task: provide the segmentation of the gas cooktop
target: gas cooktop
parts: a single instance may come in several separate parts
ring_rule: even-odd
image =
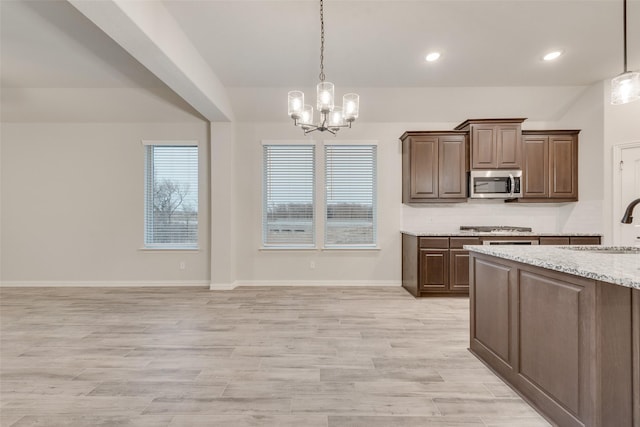
[[[460,226],[460,231],[485,232],[501,233],[514,232],[532,232],[532,228],[530,227],[503,226]]]

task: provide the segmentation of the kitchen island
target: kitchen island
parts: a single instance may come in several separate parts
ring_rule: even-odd
[[[636,248],[612,251],[607,247],[517,246],[464,246],[470,253],[470,350],[552,422],[560,426],[640,427],[640,251]]]

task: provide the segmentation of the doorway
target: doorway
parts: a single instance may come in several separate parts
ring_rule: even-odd
[[[627,246],[640,246],[640,205],[636,210],[632,224],[622,224],[620,221],[628,204],[635,199],[640,198],[640,142],[635,142],[614,146],[613,207],[613,244]]]

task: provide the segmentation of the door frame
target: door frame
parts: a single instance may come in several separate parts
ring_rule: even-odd
[[[623,212],[620,206],[622,194],[621,187],[621,176],[619,166],[622,159],[622,150],[630,148],[640,148],[640,141],[617,144],[613,146],[613,160],[612,169],[613,173],[612,186],[612,194],[613,198],[612,203],[612,212],[613,216],[612,221],[612,226],[613,244],[616,245],[620,241],[619,222],[623,215]]]

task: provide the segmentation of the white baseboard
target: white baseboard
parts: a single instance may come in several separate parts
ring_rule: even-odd
[[[210,283],[207,281],[197,281],[192,281],[0,281],[0,287],[206,287]]]
[[[218,284],[210,283],[209,288],[210,290],[217,291],[227,291],[235,289],[238,285],[236,283],[224,284]]]
[[[325,281],[291,280],[269,281],[244,281],[240,280],[235,282],[235,287],[243,286],[287,287],[390,287],[401,286],[401,281],[377,281],[369,280]]]
[[[233,283],[216,284],[205,281],[0,281],[0,287],[99,287],[109,288],[114,287],[207,287],[211,290],[222,291],[232,290],[240,286],[253,287],[390,287],[401,286],[401,281],[369,281],[365,280],[349,281],[311,281],[299,280],[261,281],[257,280],[255,281],[237,281]]]

